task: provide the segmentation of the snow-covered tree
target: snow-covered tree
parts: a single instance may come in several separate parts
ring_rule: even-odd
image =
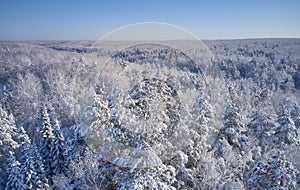
[[[252,168],[247,172],[248,179],[247,180],[247,185],[249,189],[262,190],[267,189],[274,190],[276,189],[281,190],[285,189],[294,190],[299,189],[299,184],[297,184],[297,179],[299,179],[299,173],[291,163],[286,159],[284,153],[283,155],[280,151],[276,152],[272,151],[265,157],[267,158],[260,160],[256,161]]]
[[[300,107],[295,103],[292,107],[292,109],[290,113],[291,116],[297,129],[299,129],[300,127]]]
[[[23,180],[24,178],[23,183],[26,187],[26,189],[50,189],[43,165],[43,162],[36,145],[32,144],[28,136],[24,136],[24,141],[21,146],[21,151],[22,155],[21,160],[21,173]]]
[[[29,140],[29,138],[26,131],[25,130],[21,125],[18,129],[18,136],[17,140],[21,147],[27,140]]]
[[[30,134],[34,133],[36,129],[35,127],[27,128],[27,126],[37,126],[39,123],[40,113],[41,107],[42,109],[43,89],[42,84],[40,79],[30,71],[28,71],[24,74],[18,73],[17,75],[17,79],[12,81],[12,86],[15,90],[13,91],[11,105],[11,110],[12,112],[18,120],[18,124],[22,125],[27,131]]]
[[[4,168],[5,168],[7,164],[7,160],[10,156],[15,154],[15,149],[19,146],[17,140],[16,142],[16,137],[17,127],[16,129],[14,118],[12,114],[8,115],[6,111],[0,107],[0,160],[3,160],[0,164],[0,189],[3,183],[3,187],[7,177],[7,173]]]
[[[95,154],[96,153],[92,150],[88,149],[84,152],[84,155],[79,159],[71,161],[69,167],[71,171],[71,175],[70,176],[72,180],[70,182],[70,186],[77,189],[95,189],[93,190],[107,189],[108,185],[112,186],[112,185],[111,181],[108,181],[104,178],[108,178],[107,174],[103,175],[105,169],[111,171],[109,172],[114,172],[116,169],[116,167],[110,167],[110,164],[106,162],[101,162],[99,159],[99,155]],[[101,168],[104,169],[101,171]]]
[[[10,106],[11,108],[11,103],[10,103],[12,96],[12,94],[10,90],[7,86],[8,85],[4,85],[3,87],[2,98],[0,98],[0,106],[2,103],[2,106],[6,108],[7,111],[11,113],[10,110],[11,110]]]
[[[229,86],[228,91],[228,97],[227,104],[225,110],[223,114],[223,126],[224,126],[221,130],[221,135],[227,139],[228,143],[235,148],[239,148],[242,152],[244,148],[246,141],[245,137],[242,137],[243,128],[244,126],[242,122],[241,123],[242,116],[240,115],[240,111],[237,105],[237,95],[233,86]]]
[[[223,128],[220,129],[218,136],[214,144],[214,146],[218,149],[217,154],[222,155],[224,150],[222,145],[225,139],[230,146],[231,146],[235,149],[241,151],[242,154],[244,149],[245,148],[247,139],[242,135],[243,124],[241,122],[241,117],[239,113],[238,109],[233,103],[229,102],[226,107],[223,117]]]
[[[195,103],[191,109],[189,114],[191,115],[191,123],[188,124],[192,126],[188,126],[192,128],[197,128],[199,133],[204,132],[208,132],[208,128],[209,122],[214,116],[214,114],[212,110],[212,106],[203,98],[204,97],[198,96]]]
[[[74,136],[70,138],[67,142],[67,147],[65,153],[67,157],[67,162],[69,165],[71,161],[78,160],[83,156],[87,148],[87,144],[85,143],[84,139],[80,133],[81,127],[77,125],[73,126],[71,128],[74,132]]]
[[[81,127],[80,132],[84,139],[87,144],[93,148],[97,148],[98,144],[97,143],[99,138],[100,138],[102,131],[111,126],[111,123],[109,119],[110,115],[110,110],[108,106],[108,100],[105,96],[105,93],[101,87],[98,92],[94,95],[91,105],[86,108],[85,112],[85,116],[83,120],[83,124]]]
[[[47,108],[48,107],[44,106],[43,113],[43,118],[42,116],[43,121],[40,130],[40,151],[43,161],[44,167],[47,177],[51,177],[52,176],[51,163],[52,158],[51,157],[51,149],[52,143],[54,139],[53,133],[53,129],[51,124],[50,121]]]
[[[198,163],[204,161],[202,155],[206,154],[206,153],[210,147],[206,142],[212,129],[210,121],[214,116],[211,105],[201,96],[195,95],[194,100],[192,100],[181,110],[180,121],[181,130],[177,129],[177,133],[182,130],[182,133],[179,135],[181,139],[175,139],[176,143],[174,143],[183,146],[181,147],[179,146],[173,156],[169,158],[167,162],[176,169],[176,177],[178,181],[176,186],[176,188],[185,187],[192,188],[196,188],[197,184],[202,184],[199,180],[199,173],[204,172],[199,166]],[[192,92],[190,92],[191,97],[193,97]]]
[[[115,173],[113,180],[116,185],[117,189],[124,190],[126,189],[131,190],[155,189],[168,190],[176,190],[175,186],[177,186],[177,182],[175,168],[169,165],[168,166],[164,165],[159,165],[161,166],[157,166],[149,168],[136,168],[133,172],[129,173],[127,171],[121,170]]]
[[[21,174],[20,162],[18,161],[14,155],[11,155],[8,159],[8,167],[7,165],[8,178],[6,184],[5,190],[27,190],[27,186],[22,182],[24,182],[24,178],[25,176]]]
[[[54,138],[52,142],[50,154],[51,162],[51,169],[53,173],[53,175],[57,175],[62,174],[65,172],[66,172],[66,165],[65,154],[64,156],[65,151],[64,142],[65,140],[60,128],[60,124],[58,119],[56,119],[55,122],[54,134]]]
[[[0,107],[0,156],[9,155],[14,149],[18,147],[18,144],[14,139],[16,135],[17,130],[14,119],[13,115],[11,114],[8,115],[7,112]]]
[[[285,145],[289,145],[293,143],[299,143],[297,137],[297,129],[292,118],[291,117],[290,113],[286,106],[283,103],[280,108],[280,112],[276,120],[279,125],[275,128],[275,132],[273,137],[275,145],[276,146],[278,145],[279,147],[284,148]]]
[[[270,137],[275,127],[275,125],[272,121],[272,119],[265,114],[262,110],[259,110],[250,116],[251,120],[246,126],[247,128],[247,135],[252,138],[255,143],[251,145],[254,146],[256,146],[254,145],[261,147],[263,153],[267,150],[270,145],[269,141],[270,141],[269,137]]]

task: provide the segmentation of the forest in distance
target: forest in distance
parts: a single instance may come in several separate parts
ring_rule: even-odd
[[[137,44],[130,46],[121,44],[129,42],[110,42],[94,45],[92,41],[40,41],[0,42],[0,189],[10,190],[45,189],[118,189],[123,190],[134,189],[176,189],[277,190],[296,190],[300,188],[300,39],[275,39],[209,40],[203,41],[204,46],[198,47],[196,42],[189,40],[169,43],[180,43],[180,49],[158,43]]]

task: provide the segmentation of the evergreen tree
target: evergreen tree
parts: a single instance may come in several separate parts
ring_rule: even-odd
[[[86,153],[87,147],[83,139],[76,126],[74,128],[74,126],[70,128],[76,131],[74,131],[74,136],[70,139],[68,140],[66,145],[66,149],[64,153],[65,157],[65,165],[67,169],[66,174],[68,177],[66,180],[67,184],[76,188],[79,184],[76,171],[73,168],[73,166],[77,166],[81,169],[84,169],[79,166],[79,165],[84,156],[85,151]]]
[[[294,122],[296,128],[299,129],[300,127],[300,110],[299,106],[295,103],[292,107],[292,109],[290,113],[291,116]]]
[[[105,97],[102,89],[101,87],[97,95],[95,92],[91,106],[88,106],[86,110],[86,117],[84,120],[84,125],[81,127],[80,132],[87,144],[88,144],[94,148],[96,148],[93,146],[98,146],[96,142],[97,142],[100,137],[103,130],[107,128],[111,125],[111,122],[109,121],[110,111],[107,98]]]
[[[11,112],[11,103],[12,95],[10,91],[7,86],[8,85],[4,85],[3,88],[3,94],[1,99],[0,100],[0,104],[4,105],[2,106],[5,107],[8,112],[11,113],[10,110]]]
[[[208,132],[208,125],[211,118],[213,118],[213,114],[211,105],[203,98],[200,96],[198,96],[196,102],[193,106],[190,112],[191,116],[191,123],[189,123],[190,126],[188,127],[195,128],[199,133]]]
[[[238,106],[236,105],[237,101],[237,96],[235,90],[231,84],[228,89],[228,98],[226,107],[225,111],[223,115],[223,126],[224,126],[221,130],[221,137],[225,138],[229,144],[235,148],[237,148],[242,151],[244,149],[246,141],[245,137],[242,137],[242,130],[244,126],[241,122],[242,116],[240,115]]]
[[[167,166],[163,164],[163,165],[153,167],[149,168],[138,168],[133,171],[134,172],[128,173],[121,170],[120,170],[116,172],[113,179],[119,189],[152,189],[171,190],[175,190],[176,182],[177,182],[175,168],[171,166]],[[185,183],[185,187],[187,186]]]
[[[14,150],[14,149],[18,147],[18,143],[14,140],[14,138],[16,135],[17,127],[16,129],[14,118],[12,114],[8,115],[7,112],[0,107],[0,156],[10,155]]]
[[[21,125],[18,130],[18,136],[17,140],[21,147],[28,139],[29,141],[29,138],[25,130]]]
[[[271,133],[275,127],[274,123],[273,123],[271,118],[266,115],[266,114],[261,111],[263,110],[259,110],[250,116],[251,120],[246,126],[247,128],[247,132],[248,136],[253,138],[256,143],[253,144],[261,147],[263,152],[261,153],[265,152],[269,144],[269,138],[271,135]]]
[[[255,163],[248,173],[248,179],[247,181],[249,189],[262,190],[266,189],[273,190],[282,190],[286,189],[293,190],[299,189],[299,183],[297,186],[297,180],[299,177],[299,173],[290,162],[288,162],[284,155],[280,152],[275,153],[271,151],[264,160],[260,160]]]
[[[279,145],[281,148],[285,146],[285,145],[289,145],[293,143],[298,143],[297,136],[297,129],[292,119],[289,111],[284,104],[283,105],[282,103],[280,112],[277,118],[277,123],[279,123],[279,126],[275,128],[275,133],[273,137],[274,139],[275,145]]]
[[[233,103],[229,102],[226,107],[226,109],[223,116],[223,124],[224,126],[220,131],[216,140],[214,144],[218,149],[218,154],[222,155],[224,150],[223,149],[224,140],[228,142],[225,143],[227,143],[235,149],[241,150],[242,152],[246,144],[246,139],[243,135],[242,137],[242,133],[241,129],[243,128],[243,124],[240,121],[241,117],[239,114],[238,109]]]
[[[65,140],[60,128],[60,124],[58,120],[59,119],[56,119],[55,123],[54,135],[54,139],[52,142],[51,151],[50,156],[52,160],[51,165],[51,170],[52,170],[54,175],[56,175],[63,174],[65,171],[66,173],[66,164],[64,152],[65,152],[64,147],[64,142]]]
[[[7,178],[7,173],[8,172],[3,169],[6,168],[8,159],[11,155],[15,154],[15,149],[19,146],[17,142],[15,141],[16,135],[16,128],[14,118],[12,114],[8,115],[6,111],[1,108],[1,105],[0,108],[0,160],[3,160],[0,164],[0,188],[5,185]]]
[[[66,160],[65,158],[66,163],[66,167],[71,169],[71,164],[72,166],[75,162],[75,165],[79,163],[84,156],[84,155],[88,148],[80,132],[79,131],[79,126],[76,125],[71,127],[72,128],[70,129],[74,131],[74,135],[71,139],[67,141],[66,149],[64,154],[66,155]],[[71,173],[70,175],[76,175]],[[67,170],[69,171],[67,172],[73,172],[71,171]],[[72,180],[74,180],[73,178]]]
[[[45,105],[43,112],[43,122],[40,131],[41,138],[40,139],[40,150],[43,161],[44,167],[47,177],[51,178],[52,174],[51,165],[51,150],[52,142],[54,139],[53,133],[53,129],[51,125],[47,109],[47,108]]]
[[[5,190],[27,190],[27,186],[23,183],[24,179],[24,177],[21,173],[21,170],[19,161],[17,161],[15,156],[13,155],[11,155],[8,159],[8,164],[7,171],[9,175],[6,184]]]
[[[21,174],[23,178],[24,178],[23,183],[26,187],[26,189],[50,189],[45,173],[43,166],[42,158],[41,157],[36,146],[37,145],[32,144],[28,136],[26,134],[24,137],[24,142],[22,143],[21,150],[22,155],[21,162]]]

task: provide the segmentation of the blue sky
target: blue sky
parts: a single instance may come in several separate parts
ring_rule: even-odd
[[[59,0],[0,0],[0,40],[75,40],[84,39],[95,40],[99,38],[103,35],[115,29],[125,25],[142,22],[160,22],[167,23],[179,26],[188,30],[196,35],[201,39],[221,39],[271,37],[295,37],[300,38],[300,0],[253,0],[249,1],[237,0],[211,0],[205,1],[197,0],[193,1],[157,0],[114,0],[99,1]]]

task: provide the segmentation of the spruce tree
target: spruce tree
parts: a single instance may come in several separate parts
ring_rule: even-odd
[[[54,139],[52,142],[51,151],[50,156],[52,160],[51,165],[51,170],[52,170],[54,175],[56,175],[63,174],[66,170],[66,164],[64,152],[65,152],[64,147],[64,142],[65,140],[60,128],[60,124],[58,120],[59,119],[56,119],[55,124],[54,135]]]
[[[291,117],[290,113],[286,106],[283,103],[280,108],[280,112],[276,120],[279,125],[279,126],[275,128],[275,133],[273,137],[274,139],[275,145],[279,145],[281,149],[282,148],[286,145],[289,145],[293,143],[298,143],[297,136],[297,129],[292,118]]]
[[[16,139],[16,130],[17,132],[13,115],[8,115],[6,111],[5,110],[1,108],[1,104],[0,107],[0,160],[2,161],[0,164],[0,188],[5,185],[7,178],[8,175],[6,170],[5,169],[7,165],[7,161],[10,156],[11,155],[15,154],[15,149],[19,146],[15,139]]]
[[[26,189],[50,189],[45,173],[41,156],[40,155],[36,146],[36,145],[32,144],[28,136],[26,134],[24,137],[24,142],[22,142],[21,149],[22,158],[21,159],[21,175],[23,175],[24,179],[23,178],[23,183],[26,187]]]
[[[14,149],[18,147],[18,143],[14,140],[14,138],[16,135],[17,127],[16,129],[14,118],[12,114],[8,115],[7,112],[0,107],[0,156],[10,155],[14,150]]]
[[[229,102],[226,107],[226,109],[223,116],[223,126],[224,126],[220,131],[217,140],[218,141],[222,139],[227,141],[232,147],[241,150],[244,148],[245,144],[245,139],[241,137],[241,129],[243,125],[240,121],[241,117],[239,114],[238,109],[233,103]]]
[[[196,128],[197,132],[201,133],[208,132],[208,126],[209,122],[213,116],[215,114],[212,112],[212,108],[211,106],[205,99],[200,96],[198,96],[196,100],[196,102],[191,109],[190,113],[191,117],[191,123],[189,123],[190,127],[195,128]]]
[[[24,179],[24,175],[21,174],[20,162],[18,161],[14,155],[11,155],[8,159],[8,164],[7,171],[9,175],[8,176],[8,181],[7,179],[5,190],[27,190],[27,186],[23,183]]]
[[[245,151],[247,146],[248,138],[244,135],[245,131],[243,123],[241,122],[242,118],[239,108],[237,104],[237,96],[235,91],[233,87],[229,85],[228,91],[226,103],[227,103],[224,111],[222,117],[223,125],[218,134],[212,146],[212,148],[216,150],[214,153],[217,158],[221,158],[222,157],[229,161],[230,158],[225,157],[230,157],[229,153],[231,152],[237,156],[244,156],[246,152]],[[235,167],[231,169],[237,169],[237,167]]]
[[[240,111],[237,105],[237,95],[235,90],[233,86],[231,84],[228,89],[228,99],[225,111],[223,115],[223,129],[221,129],[221,134],[223,134],[227,140],[229,144],[235,148],[239,148],[241,150],[245,147],[245,143],[246,139],[242,137],[241,136],[242,130],[244,126],[241,122],[242,117],[239,112]]]
[[[275,127],[275,125],[272,121],[272,119],[265,114],[262,110],[259,110],[250,116],[251,120],[246,126],[247,127],[247,131],[248,137],[250,137],[256,142],[258,142],[253,145],[257,145],[261,147],[263,152],[261,153],[265,152],[268,147],[271,134],[271,133]]]
[[[295,103],[292,107],[292,109],[290,113],[291,116],[294,122],[296,128],[299,129],[300,127],[300,110],[299,106]]]
[[[52,174],[51,165],[51,154],[50,156],[51,150],[52,142],[54,139],[53,133],[53,129],[51,125],[47,109],[47,107],[44,107],[43,114],[43,118],[42,116],[43,122],[40,131],[41,138],[40,139],[40,150],[43,161],[45,171],[48,178],[51,178]]]
[[[86,110],[86,117],[84,121],[84,126],[81,127],[80,132],[86,142],[91,146],[97,146],[97,142],[101,135],[102,131],[111,125],[111,124],[109,120],[110,112],[108,105],[108,101],[106,97],[105,98],[104,93],[102,89],[100,89],[98,94],[95,93],[91,106],[88,106]]]

